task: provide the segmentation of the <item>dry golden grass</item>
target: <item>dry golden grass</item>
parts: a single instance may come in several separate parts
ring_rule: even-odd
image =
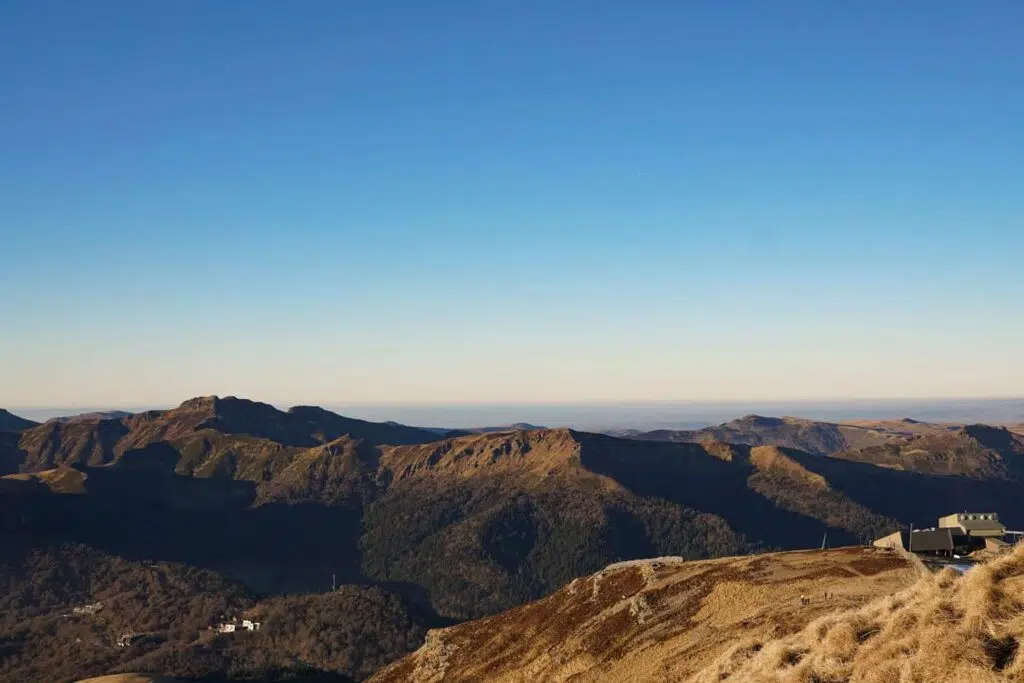
[[[799,631],[825,614],[857,608],[912,585],[924,570],[898,554],[873,548],[845,548],[829,550],[777,553],[684,563],[677,558],[662,558],[613,565],[596,574],[580,578],[546,598],[488,618],[430,632],[422,649],[371,677],[372,683],[683,683],[740,642],[755,646]]]
[[[63,467],[32,473],[26,473],[7,475],[4,479],[29,482],[34,480],[45,486],[55,493],[76,494],[85,492],[88,475],[78,470],[67,467]]]
[[[425,648],[373,677],[374,683],[457,683],[461,682],[534,683],[541,680],[568,683],[918,683],[992,683],[1024,680],[1024,655],[1017,646],[1024,635],[1024,545],[1012,553],[991,559],[962,576],[950,569],[931,574],[916,558],[867,549],[776,554],[705,562],[621,565],[578,581],[546,599],[494,617],[431,633]]]
[[[794,635],[763,641],[752,640],[736,644],[693,679],[697,683],[729,681],[760,683],[980,683],[1024,680],[1024,653],[1019,652],[1019,643],[1024,634],[1024,545],[1012,553],[994,559],[960,576],[950,569],[923,576],[909,588],[856,609],[823,615]]]
[[[794,459],[786,455],[782,450],[775,446],[758,446],[751,449],[750,454],[751,463],[760,470],[777,469],[790,475],[801,479],[811,486],[820,489],[825,489],[829,488],[828,482],[820,475],[812,472],[800,464]]]

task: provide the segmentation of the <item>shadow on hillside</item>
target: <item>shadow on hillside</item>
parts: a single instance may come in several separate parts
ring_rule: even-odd
[[[427,628],[444,628],[461,623],[462,620],[445,617],[438,613],[431,601],[429,593],[425,587],[419,584],[407,581],[367,581],[362,585],[376,586],[384,590],[395,594],[403,598],[410,612]]]
[[[83,543],[128,559],[177,561],[213,570],[265,594],[319,592],[331,589],[332,579],[338,583],[367,583],[361,573],[358,539],[361,532],[359,507],[272,503],[251,507],[257,488],[252,482],[184,477],[148,467],[88,468],[88,495],[52,495],[36,484],[19,487],[21,491],[3,496],[3,505],[12,507],[5,526],[10,532],[4,542],[9,549],[67,542]]]
[[[28,459],[28,452],[19,446],[20,434],[13,432],[0,432],[0,477],[18,472],[20,464]]]
[[[966,510],[997,512],[1008,528],[1019,529],[1024,525],[1024,498],[1021,494],[1021,484],[1002,480],[982,480],[959,476],[928,475],[885,468],[866,463],[855,462],[834,458],[823,458],[795,453],[790,455],[808,469],[825,477],[832,488],[866,507],[904,523],[913,523],[918,526],[935,525],[939,516]]]
[[[621,449],[621,442],[612,438],[594,434],[576,434],[583,445],[583,464],[590,470],[613,478],[637,495],[660,498],[721,517],[734,529],[749,538],[777,548],[807,548],[819,545],[826,530],[832,543],[854,543],[857,539],[848,532],[830,527],[818,520],[779,508],[772,502],[749,488],[747,480],[753,470],[747,461],[730,462],[713,457],[697,444],[636,441],[626,453]]]

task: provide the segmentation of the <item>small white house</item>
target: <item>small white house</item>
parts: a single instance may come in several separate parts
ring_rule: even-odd
[[[234,633],[242,631],[247,631],[251,632],[260,630],[261,622],[244,619],[240,624],[233,622],[223,622],[217,625],[216,630],[219,633]]]
[[[77,615],[94,615],[103,608],[103,602],[96,602],[94,603],[74,607],[72,610],[72,614]]]

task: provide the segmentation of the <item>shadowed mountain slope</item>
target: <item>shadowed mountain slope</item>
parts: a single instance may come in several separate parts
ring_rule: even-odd
[[[19,432],[37,426],[39,423],[15,415],[4,409],[0,409],[0,432]]]
[[[109,465],[58,468],[0,478],[10,490],[0,501],[16,509],[15,537],[27,542],[74,540],[124,556],[181,561],[216,570],[265,592],[323,589],[332,573],[344,581],[371,581],[390,586],[447,617],[470,618],[493,613],[551,592],[572,579],[616,560],[664,554],[701,558],[737,553],[760,544],[772,547],[816,546],[826,532],[835,544],[864,538],[893,529],[898,523],[837,490],[793,455],[775,449],[725,445],[639,442],[566,430],[540,430],[477,434],[419,445],[381,446],[345,438],[307,448],[204,430],[186,449],[166,441],[127,451]],[[866,466],[836,461],[838,469]]]
[[[430,444],[383,449],[379,478],[386,488],[366,507],[361,545],[365,572],[379,581],[414,583],[422,586],[434,606],[444,615],[463,618],[492,613],[549,592],[579,575],[614,560],[672,551],[698,558],[738,551],[747,542],[720,517],[695,508],[637,493],[608,476],[584,465],[585,447],[577,433],[566,430],[539,430],[472,435]]]

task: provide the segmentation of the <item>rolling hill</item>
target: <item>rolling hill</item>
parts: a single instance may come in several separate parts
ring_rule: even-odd
[[[670,557],[621,563],[575,580],[550,596],[492,617],[430,632],[422,648],[371,677],[371,683],[426,683],[484,681],[492,683],[527,683],[539,680],[554,683],[619,683],[687,680],[738,643],[767,641],[800,630],[824,614],[857,606],[910,586],[921,573],[908,559],[873,549],[850,548],[827,551],[808,551],[689,562]],[[804,606],[800,596],[813,597]]]
[[[836,453],[836,457],[853,461],[870,463],[882,467],[938,475],[954,475],[985,479],[1000,479],[1020,481],[1024,476],[1024,437],[1005,428],[982,425],[968,425],[937,433],[925,433],[905,440]]]
[[[999,683],[1019,680],[1024,670],[1024,622],[1018,612],[1024,596],[1024,545],[961,574],[948,567],[934,574],[903,553],[870,548],[793,552],[695,562],[658,558],[618,564],[577,580],[548,597],[495,616],[429,632],[422,648],[375,674],[370,683],[427,683],[485,681],[496,683],[528,683],[539,680],[555,683],[722,683],[752,683],[933,681],[937,683]]]
[[[840,423],[822,422],[789,417],[778,418],[750,415],[718,426],[690,431],[659,430],[650,432],[630,432],[628,438],[652,441],[685,442],[719,442],[757,446],[768,445],[906,471],[937,475],[953,475],[987,479],[1019,479],[1024,477],[1024,436],[1010,428],[983,425],[935,424],[908,419],[894,420],[864,420]]]
[[[717,441],[755,446],[760,445],[771,445],[794,449],[817,455],[829,455],[844,451],[888,444],[923,434],[940,433],[954,427],[910,420],[872,421],[833,423],[793,417],[768,417],[757,415],[748,415],[720,425],[696,430],[658,430],[643,432],[629,432],[628,437],[643,440],[682,442]]]

